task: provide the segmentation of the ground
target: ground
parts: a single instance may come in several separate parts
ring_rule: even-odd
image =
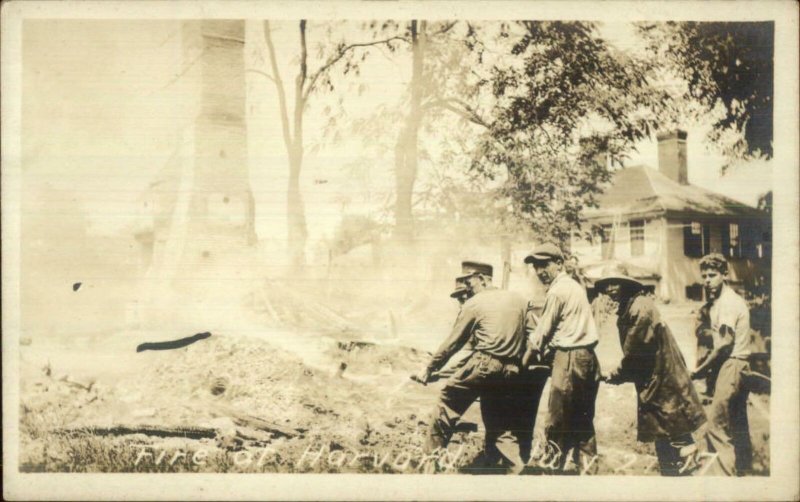
[[[429,347],[446,334],[429,335],[428,343],[400,343],[398,338],[369,337],[340,326],[326,330],[265,328],[255,319],[241,319],[241,332],[214,332],[211,337],[177,350],[135,352],[136,344],[158,338],[153,333],[129,331],[58,340],[32,339],[21,346],[22,385],[21,392],[20,466],[23,471],[98,472],[118,471],[287,472],[422,472],[463,470],[479,454],[482,435],[478,406],[472,406],[448,450],[435,458],[423,456],[420,449],[441,382],[423,386],[408,379],[426,363]],[[601,474],[657,474],[652,446],[635,441],[636,400],[633,386],[600,386],[595,417]],[[769,396],[750,395],[749,411],[757,474],[769,473]],[[689,329],[694,303],[660,306],[691,366],[695,356]],[[604,322],[598,354],[604,368],[612,368],[621,355],[613,322]],[[546,414],[547,392],[545,388],[535,433],[540,436]]]

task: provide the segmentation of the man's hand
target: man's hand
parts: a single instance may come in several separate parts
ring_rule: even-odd
[[[619,385],[621,382],[619,366],[613,370],[607,373],[601,374],[600,381],[601,381],[607,384],[615,385]]]
[[[430,370],[427,366],[417,374],[410,377],[413,380],[424,385],[425,385],[429,382],[431,374]]]
[[[526,350],[523,356],[522,361],[522,368],[526,368],[530,365],[539,362],[541,358],[541,354],[533,348],[533,347],[529,345]]]

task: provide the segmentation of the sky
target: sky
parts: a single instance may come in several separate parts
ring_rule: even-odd
[[[71,192],[84,210],[94,233],[109,234],[129,231],[136,219],[141,195],[176,148],[181,129],[189,122],[181,73],[185,65],[181,55],[180,22],[168,21],[38,21],[25,22],[23,37],[23,177],[25,189],[47,185]],[[257,202],[257,230],[263,235],[283,232],[275,216],[283,210],[283,190],[287,177],[286,153],[280,130],[276,95],[272,83],[256,73],[247,73],[248,132],[251,180]],[[358,137],[306,157],[302,182],[311,238],[326,238],[338,222],[342,191],[368,188],[383,193],[391,190],[393,181],[388,162],[372,165],[368,185],[356,185],[346,177],[344,167],[362,154]],[[690,182],[754,205],[758,196],[771,188],[771,163],[757,162],[735,165],[722,177],[719,170],[724,161],[704,140],[709,124],[686,123]],[[370,83],[364,94],[350,105],[358,113],[368,112],[379,102],[394,102],[401,94],[408,66],[378,55],[365,64],[363,78]],[[291,85],[290,61],[298,42],[293,24],[274,25],[274,41],[282,60],[283,80]],[[245,57],[246,67],[267,69],[257,56],[264,46],[260,23],[247,22]],[[657,146],[654,140],[638,144],[627,165],[645,164],[657,168]],[[309,112],[305,130],[311,144],[318,137],[325,120]],[[620,46],[632,45],[630,34],[616,26],[604,28]],[[322,109],[322,103],[316,103],[312,110]]]

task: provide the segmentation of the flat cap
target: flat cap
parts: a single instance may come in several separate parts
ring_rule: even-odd
[[[450,295],[450,297],[455,298],[467,293],[467,288],[464,277],[459,277],[455,279],[455,286],[454,291]]]
[[[471,276],[476,274],[480,274],[485,276],[492,277],[493,275],[493,269],[492,265],[485,263],[473,261],[462,261],[462,276],[457,279],[464,279]]]
[[[551,243],[545,243],[535,247],[533,251],[524,259],[524,263],[532,263],[538,261],[559,260],[563,261],[563,255],[559,247]]]

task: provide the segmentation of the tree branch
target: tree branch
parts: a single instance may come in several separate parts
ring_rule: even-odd
[[[274,46],[271,37],[271,33],[269,21],[264,21],[265,40],[268,48],[270,62],[273,74],[273,78],[278,94],[283,137],[288,152],[291,151],[293,142],[289,128],[289,121],[286,102],[285,90],[278,70]]]
[[[489,129],[490,125],[482,118],[468,105],[462,101],[456,98],[442,98],[425,103],[424,108],[430,108],[437,107],[445,109],[452,112],[473,123]]]
[[[438,30],[437,31],[433,33],[428,35],[429,37],[444,34],[451,30],[457,23],[457,21],[451,21],[453,22],[446,23]]]
[[[308,86],[303,93],[304,100],[310,95],[313,91],[318,79],[349,52],[353,49],[381,45],[388,45],[391,41],[398,40],[408,42],[407,39],[401,36],[395,36],[384,39],[370,42],[350,44],[343,47],[334,55],[330,57],[326,63],[322,66],[310,77]]]
[[[275,78],[271,75],[267,73],[260,70],[248,68],[244,71],[247,73],[253,73],[261,75],[265,77],[271,81],[275,83],[276,82]]]

